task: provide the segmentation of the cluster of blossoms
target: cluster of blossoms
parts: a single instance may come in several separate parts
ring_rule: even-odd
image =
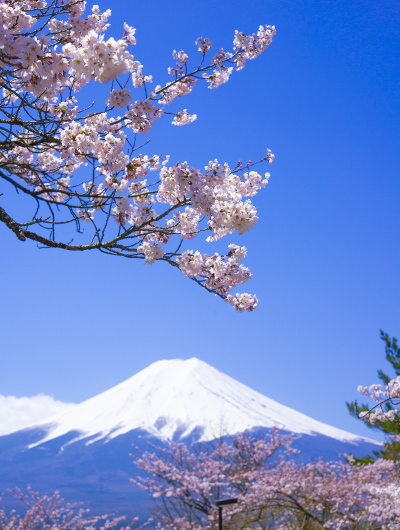
[[[208,38],[204,38],[204,39],[200,37],[195,42],[195,43],[198,47],[198,51],[204,53],[204,54],[208,52],[210,49],[212,45],[212,43]]]
[[[172,54],[173,56],[177,61],[177,65],[179,66],[185,64],[188,60],[189,58],[187,54],[182,50],[178,52],[175,50],[174,49]]]
[[[194,209],[190,207],[186,207],[184,211],[176,211],[173,215],[173,219],[167,221],[166,226],[170,228],[174,228],[174,232],[180,234],[183,239],[193,239],[196,235],[198,231],[198,227],[200,220],[200,216],[194,213]]]
[[[362,412],[360,414],[360,418],[373,425],[377,422],[384,422],[386,421],[393,422],[399,419],[400,410],[399,406],[400,400],[400,375],[394,379],[389,381],[384,389],[381,384],[374,384],[368,387],[359,386],[358,390],[361,394],[374,400],[376,404],[371,410]],[[389,402],[391,406],[389,410],[384,410],[383,405]]]
[[[107,104],[118,109],[127,106],[131,102],[132,96],[129,90],[125,88],[126,89],[115,89],[110,92],[109,96],[106,100]]]
[[[182,110],[184,111],[179,112],[173,120],[172,123],[174,125],[182,126],[190,123],[196,120],[197,119],[197,115],[196,114],[190,115],[187,111],[187,109]]]
[[[234,286],[241,284],[251,277],[249,270],[238,262],[245,256],[245,248],[230,244],[227,256],[207,255],[198,251],[179,252],[171,247],[171,238],[192,239],[207,230],[209,243],[235,231],[242,235],[257,223],[258,214],[250,199],[267,184],[269,175],[250,170],[253,163],[231,170],[227,163],[210,162],[202,172],[184,162],[168,167],[168,157],[139,155],[135,151],[135,135],[149,133],[157,120],[163,115],[165,105],[192,92],[202,75],[213,89],[228,81],[234,67],[242,69],[247,59],[253,59],[266,49],[275,34],[274,26],[260,26],[258,34],[235,33],[232,52],[218,51],[207,67],[203,61],[213,45],[206,37],[195,41],[201,56],[199,67],[188,70],[189,55],[182,50],[172,52],[176,64],[168,69],[170,81],[148,93],[146,84],[152,82],[152,75],[143,75],[143,66],[132,54],[129,47],[136,44],[135,28],[125,23],[121,38],[105,37],[111,10],[102,13],[96,5],[86,17],[86,2],[82,0],[55,0],[50,5],[44,0],[0,0],[0,61],[2,96],[0,104],[5,114],[14,118],[0,133],[0,165],[4,179],[53,212],[44,219],[37,213],[25,224],[16,223],[0,208],[0,218],[23,242],[27,237],[50,247],[81,250],[95,248],[114,254],[144,259],[149,264],[161,259],[178,266],[183,273],[223,298],[239,311],[254,309],[259,301],[250,294],[228,294]],[[81,109],[76,94],[90,82],[106,83],[115,82],[102,108]],[[86,233],[93,227],[89,242],[81,246],[54,240],[57,223],[88,221]],[[183,126],[191,123],[198,117],[184,109],[174,113],[172,125]],[[70,221],[63,217],[57,218],[57,211],[64,205]],[[135,99],[132,90],[142,87],[146,95]],[[271,162],[274,155],[268,150],[262,161]],[[149,180],[148,171],[158,171],[158,177]],[[112,219],[116,222],[117,232],[110,235]],[[122,83],[118,80],[123,74],[128,78]],[[122,108],[120,117],[114,112]]]
[[[238,293],[234,296],[228,294],[225,299],[225,301],[231,304],[238,312],[247,311],[251,311],[258,306],[258,299],[255,295],[251,295],[248,293]]]
[[[237,58],[235,58],[236,68],[238,70],[244,68],[246,60],[252,60],[259,56],[270,44],[274,35],[276,34],[276,28],[273,26],[262,26],[260,25],[257,33],[250,36],[236,30],[235,32],[234,45],[234,49],[237,53]]]
[[[142,65],[137,61],[135,61],[135,71],[132,72],[132,79],[133,85],[135,88],[139,88],[143,86],[144,83],[152,83],[153,81],[153,76],[151,75],[144,76],[142,71],[143,65]]]
[[[212,74],[204,73],[203,76],[209,83],[209,88],[213,89],[218,87],[222,84],[227,82],[233,71],[233,67],[227,67],[223,64],[227,61],[233,61],[236,66],[236,70],[242,70],[245,66],[246,60],[256,59],[269,45],[272,41],[273,36],[276,34],[276,28],[273,26],[259,26],[258,34],[248,35],[236,30],[234,41],[234,53],[226,52],[221,48],[219,52],[214,56],[212,61],[217,67]],[[204,44],[200,38],[195,44],[199,43],[199,52],[202,47],[207,51],[210,49],[211,43]]]
[[[204,286],[208,289],[226,297],[234,286],[244,283],[253,276],[247,267],[239,264],[246,254],[246,249],[233,244],[229,245],[229,252],[227,256],[221,256],[217,253],[212,256],[198,252],[188,251],[184,252],[177,260],[180,270],[187,276],[191,278],[201,277],[204,278]],[[236,295],[236,300],[231,302],[232,297],[226,299],[240,311],[244,309],[251,310],[255,308],[258,302],[256,298],[246,294],[246,302],[242,295]],[[253,298],[253,303],[249,305],[247,301],[247,297]],[[247,306],[241,309],[240,304]]]
[[[71,82],[74,82],[75,88],[77,82],[79,87],[84,85],[92,79],[102,83],[107,83],[120,75],[134,70],[135,64],[133,60],[133,56],[126,50],[128,43],[124,38],[117,41],[111,37],[106,42],[103,35],[99,36],[96,31],[91,31],[79,42],[79,46],[69,43],[63,46],[63,54],[68,60],[68,68],[69,72],[72,77]]]
[[[294,437],[284,436],[273,430],[267,439],[254,438],[245,433],[234,436],[230,444],[219,439],[201,450],[174,443],[153,452],[142,453],[140,457],[133,456],[134,462],[139,469],[147,473],[148,477],[138,476],[132,482],[151,494],[156,501],[158,528],[195,530],[215,528],[218,518],[215,502],[219,496],[238,498],[238,502],[224,511],[225,524],[230,528],[242,528],[286,530],[290,528],[312,528],[316,530],[332,529],[337,530],[360,528],[371,530],[378,528],[397,530],[400,524],[400,507],[398,502],[399,478],[395,464],[390,461],[380,460],[368,465],[352,465],[347,462],[326,462],[321,460],[305,464],[297,462],[290,457],[295,451],[290,447]]]
[[[62,146],[60,150],[61,157],[65,159],[69,158],[74,160],[76,169],[80,164],[88,164],[87,155],[95,155],[99,164],[97,168],[104,175],[111,176],[125,169],[129,161],[129,156],[124,151],[126,136],[119,124],[115,123],[113,119],[108,119],[106,112],[83,119],[83,123],[80,121],[73,121],[67,124],[60,133],[60,138]]]
[[[139,133],[144,134],[150,132],[152,126],[155,120],[161,116],[163,112],[163,110],[153,104],[149,98],[143,101],[138,100],[132,105],[129,108],[125,115],[126,120],[125,121],[126,126],[133,129],[135,133]]]
[[[173,206],[184,201],[189,197],[194,213],[209,218],[208,225],[212,233],[206,241],[215,241],[229,233],[236,231],[241,235],[253,227],[258,218],[256,209],[250,200],[243,201],[243,197],[253,197],[259,190],[267,185],[270,174],[261,175],[255,171],[251,171],[240,176],[232,172],[228,164],[221,165],[217,159],[206,165],[204,173],[193,167],[189,167],[187,161],[168,168],[164,166],[160,173],[161,182],[157,194],[157,200],[162,203],[167,203]]]
[[[197,81],[192,76],[187,76],[182,80],[178,81],[168,84],[166,88],[163,89],[160,85],[157,85],[155,89],[155,95],[161,94],[161,97],[159,97],[159,103],[166,105],[171,103],[175,98],[179,98],[188,94],[192,91]]]

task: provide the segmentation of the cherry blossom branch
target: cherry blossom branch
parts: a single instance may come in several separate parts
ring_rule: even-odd
[[[247,61],[256,58],[269,46],[276,31],[273,26],[260,26],[256,34],[248,35],[235,31],[232,53],[221,50],[206,64],[206,58],[212,44],[206,37],[197,39],[196,44],[201,55],[200,65],[193,69],[188,68],[189,56],[183,51],[173,51],[175,66],[167,69],[173,80],[148,91],[154,76],[143,74],[143,67],[128,50],[136,44],[135,29],[125,23],[122,39],[105,38],[111,10],[101,13],[96,5],[85,19],[85,1],[54,0],[48,6],[44,0],[10,0],[0,2],[3,24],[0,36],[0,64],[2,95],[0,99],[0,177],[14,188],[33,198],[36,206],[34,216],[19,224],[2,208],[0,219],[22,242],[30,239],[50,248],[81,251],[97,249],[114,255],[144,259],[148,265],[160,259],[176,267],[208,291],[218,295],[240,311],[255,309],[258,299],[246,293],[230,295],[231,288],[246,281],[252,276],[247,268],[239,264],[245,253],[245,248],[230,244],[227,256],[201,254],[197,251],[171,252],[169,248],[174,237],[184,241],[209,231],[208,241],[214,241],[234,232],[244,233],[253,227],[259,217],[250,199],[267,184],[269,173],[262,175],[252,170],[253,162],[230,169],[227,163],[209,162],[204,171],[189,166],[186,162],[168,166],[169,156],[135,154],[149,142],[136,147],[136,135],[149,133],[157,120],[164,115],[173,114],[172,125],[179,126],[190,124],[198,117],[184,109],[177,112],[164,112],[166,105],[192,92],[199,80],[205,81],[213,89],[228,81],[234,69],[241,70]],[[109,95],[103,104],[96,102],[81,110],[77,93],[90,82],[112,83]],[[56,239],[55,228],[72,222],[85,242],[77,245]],[[144,91],[145,99],[134,99],[128,83]],[[92,172],[82,181],[77,177],[78,170],[89,164]],[[149,171],[159,171],[159,178],[148,183]],[[275,156],[269,151],[261,160],[270,164]],[[114,113],[122,109],[120,117]],[[29,225],[36,231],[26,230]]]

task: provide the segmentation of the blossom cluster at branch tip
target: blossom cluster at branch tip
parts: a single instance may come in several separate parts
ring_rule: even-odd
[[[373,425],[379,422],[383,422],[387,421],[391,422],[400,421],[400,376],[398,376],[390,381],[383,388],[381,384],[375,384],[368,386],[370,387],[359,386],[357,390],[363,395],[372,399],[376,403],[370,410],[362,411],[359,415],[359,417],[368,423]],[[390,408],[384,408],[384,404],[390,404]]]
[[[197,119],[197,115],[195,114],[191,115],[187,112],[187,108],[182,111],[177,113],[172,122],[173,125],[182,126],[190,123],[196,120]]]
[[[210,49],[212,45],[212,43],[208,38],[204,38],[204,39],[201,37],[195,41],[195,43],[198,47],[198,51],[203,53],[207,53]]]

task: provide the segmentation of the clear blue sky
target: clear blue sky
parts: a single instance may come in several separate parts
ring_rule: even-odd
[[[344,402],[358,397],[356,386],[376,382],[376,369],[386,367],[379,329],[400,337],[399,302],[400,215],[399,200],[400,106],[399,101],[400,7],[397,2],[381,0],[307,0],[214,1],[190,2],[181,0],[125,1],[114,2],[111,33],[120,37],[124,20],[137,28],[136,57],[158,82],[166,81],[174,47],[198,59],[194,39],[209,36],[215,48],[230,49],[235,28],[250,34],[261,24],[276,24],[278,32],[268,51],[214,92],[204,86],[180,101],[180,107],[198,115],[197,121],[183,128],[171,126],[166,118],[155,125],[147,153],[171,154],[171,161],[185,160],[200,168],[214,158],[231,163],[264,156],[267,146],[276,154],[268,187],[255,199],[261,219],[251,233],[224,238],[224,247],[232,242],[248,246],[247,264],[255,276],[243,289],[258,295],[261,304],[253,314],[240,314],[163,263],[150,266],[93,252],[77,254],[54,250],[39,250],[33,242],[20,243],[6,227],[0,227],[2,267],[1,284],[1,348],[0,395],[31,396],[38,393],[52,394],[58,400],[79,402],[113,386],[159,359],[197,357],[262,393],[319,420],[356,433],[371,433],[347,414]],[[214,252],[213,245],[193,241],[188,247]],[[5,208],[9,192],[0,199]]]

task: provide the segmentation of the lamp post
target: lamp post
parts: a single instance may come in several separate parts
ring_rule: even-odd
[[[219,530],[223,530],[222,521],[222,510],[223,506],[228,505],[234,504],[238,502],[238,498],[224,498],[226,499],[221,499],[216,501],[216,503],[215,503],[218,508],[219,512]]]

